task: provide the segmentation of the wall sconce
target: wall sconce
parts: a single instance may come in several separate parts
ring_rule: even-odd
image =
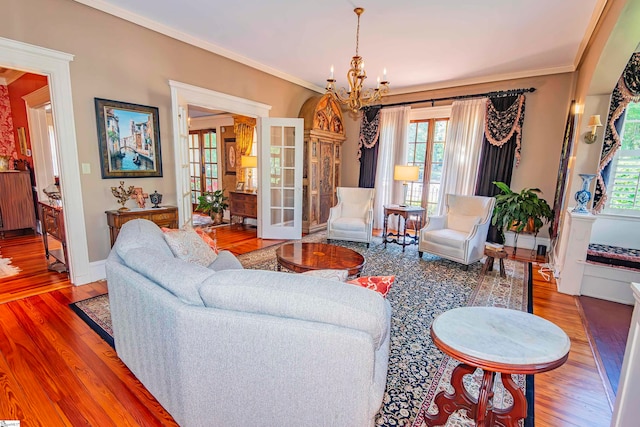
[[[586,133],[584,137],[585,143],[590,144],[594,143],[597,137],[597,128],[603,126],[600,119],[600,115],[591,115],[587,127],[591,128],[591,132]]]
[[[403,181],[403,198],[400,204],[401,208],[405,206],[406,199],[408,186],[408,181],[414,181],[418,180],[419,176],[419,166],[396,165],[394,169],[394,180],[399,181]]]

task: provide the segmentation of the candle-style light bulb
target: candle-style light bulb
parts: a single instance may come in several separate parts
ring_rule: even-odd
[[[375,88],[379,89],[380,85],[380,78],[378,75],[377,80],[377,87]]]
[[[334,77],[334,66],[332,65],[330,69],[330,79],[332,79],[333,81]]]
[[[383,81],[387,81],[387,70],[385,67],[383,70]]]

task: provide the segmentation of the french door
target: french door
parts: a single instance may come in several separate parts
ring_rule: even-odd
[[[215,129],[207,129],[203,130],[193,130],[189,131],[189,161],[191,200],[194,210],[198,203],[198,197],[205,192],[212,192],[218,190],[218,178],[219,174],[218,163],[218,143]]]
[[[258,122],[259,145],[260,149],[258,173],[260,177],[258,206],[259,216],[258,237],[266,239],[302,239],[302,183],[303,161],[303,119],[295,118],[261,118]]]

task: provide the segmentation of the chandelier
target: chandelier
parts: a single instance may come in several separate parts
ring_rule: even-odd
[[[385,68],[383,72],[383,80],[377,79],[377,88],[364,89],[363,86],[364,81],[367,77],[363,58],[359,55],[359,40],[360,18],[365,8],[358,7],[353,10],[357,16],[356,51],[355,56],[352,57],[347,75],[349,89],[343,88],[335,89],[334,69],[332,65],[330,77],[327,81],[326,91],[334,96],[340,103],[345,104],[353,114],[357,114],[361,108],[377,102],[381,100],[383,95],[387,94],[389,90],[389,81],[388,83]]]

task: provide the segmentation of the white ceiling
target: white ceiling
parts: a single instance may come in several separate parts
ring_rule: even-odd
[[[574,71],[606,0],[325,0],[244,0],[240,1],[182,0],[75,0],[226,56],[313,89],[320,90],[325,86],[330,66],[334,64],[337,86],[344,86],[350,59],[355,53],[356,16],[353,10],[355,6],[365,7],[365,13],[361,16],[360,55],[364,58],[370,87],[375,85],[376,78],[386,66],[393,93],[398,93],[544,74]]]

